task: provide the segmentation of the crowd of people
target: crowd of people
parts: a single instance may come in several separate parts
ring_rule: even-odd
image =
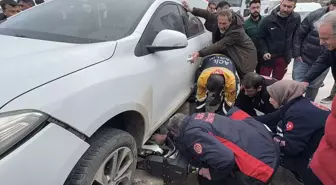
[[[11,0],[1,0],[0,3],[1,8],[3,12],[3,13],[0,14],[0,23],[6,20],[7,18],[12,16],[20,12],[28,9],[34,6],[39,4],[44,3],[44,0],[17,0],[19,1]]]
[[[194,15],[205,19],[205,28],[212,33],[212,45],[192,53],[192,62],[202,56],[202,62],[195,76],[196,89],[193,95],[196,105],[196,112],[190,116],[176,113],[169,121],[167,125],[167,133],[154,135],[155,142],[162,143],[168,137],[174,142],[178,150],[195,166],[200,168],[198,181],[200,185],[234,184],[239,185],[265,185],[270,183],[279,166],[291,171],[299,181],[305,185],[336,185],[336,163],[332,159],[336,154],[336,133],[334,129],[336,124],[336,99],[333,103],[332,110],[314,101],[330,67],[335,80],[336,71],[336,0],[331,0],[328,5],[312,12],[302,21],[300,15],[294,11],[297,0],[281,0],[280,6],[265,17],[260,15],[260,8],[261,4],[259,0],[249,1],[250,17],[245,20],[237,13],[230,9],[230,4],[225,1],[218,3],[209,2],[208,7],[204,9],[190,7],[187,1],[183,1],[183,5],[186,10]],[[292,80],[284,80],[288,65],[293,60],[294,64]],[[331,103],[336,90],[335,84],[330,95],[322,103]],[[217,109],[211,113],[206,107],[216,105]]]

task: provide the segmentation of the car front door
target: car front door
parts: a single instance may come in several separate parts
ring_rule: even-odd
[[[153,95],[152,114],[152,122],[156,125],[162,124],[184,101],[188,96],[190,92],[190,88],[192,85],[194,73],[196,68],[196,64],[192,64],[186,60],[190,54],[200,48],[201,43],[197,43],[197,38],[191,41],[189,39],[187,48],[164,51],[153,53],[149,53],[145,46],[151,45],[157,34],[164,29],[168,29],[178,31],[182,33],[187,34],[186,26],[180,12],[178,4],[170,2],[161,5],[155,12],[143,33],[143,34],[136,49],[136,55],[140,57],[149,64],[147,65],[152,67],[151,71],[152,73],[151,80],[153,83],[152,89]]]

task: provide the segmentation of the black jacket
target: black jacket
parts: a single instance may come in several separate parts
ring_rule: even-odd
[[[0,23],[6,20],[8,18],[2,13],[0,13]]]
[[[276,8],[278,9],[273,10],[271,14],[264,18],[259,25],[259,33],[260,45],[261,49],[260,50],[262,55],[269,53],[272,55],[272,58],[275,58],[280,56],[285,57],[286,61],[289,63],[292,57],[292,51],[293,37],[296,31],[300,24],[301,20],[300,15],[294,12],[287,17],[287,22],[285,27],[281,26],[278,19],[281,17],[277,14],[280,8]],[[264,64],[267,65],[273,65],[272,59],[269,61],[265,61]]]
[[[250,117],[244,112],[235,107],[228,112],[230,118],[210,113],[198,113],[186,118],[182,124],[181,134],[177,138],[173,138],[176,147],[184,157],[190,160],[193,166],[201,168],[209,168],[211,176],[213,180],[223,179],[235,170],[235,165],[244,174],[254,179],[256,179],[265,183],[270,181],[277,168],[278,164],[279,151],[272,139],[271,135],[266,128],[262,124]]]
[[[245,95],[245,91],[242,89],[239,94],[235,103],[235,107],[236,106],[247,113],[251,116],[257,116],[255,109],[265,114],[267,114],[276,111],[276,109],[269,103],[270,96],[266,89],[268,87],[267,86],[271,85],[277,81],[278,80],[268,77],[264,77],[265,82],[261,90],[256,96],[252,98]]]
[[[329,109],[309,100],[302,96],[292,100],[282,107],[277,111],[270,114],[265,115],[257,117],[255,119],[267,125],[273,125],[274,123],[278,123],[275,137],[286,142],[286,145],[281,148],[282,153],[286,156],[298,156],[302,154],[308,152],[311,156],[316,149],[321,138],[312,137],[316,134],[320,135],[319,132],[323,132],[325,124],[327,118],[330,113]],[[317,139],[316,141],[312,141],[312,139]]]
[[[324,49],[324,47],[320,45],[320,42],[318,33],[314,24],[321,17],[328,12],[328,7],[324,7],[310,13],[302,22],[300,26],[296,32],[294,39],[293,56],[295,58],[301,56],[304,62],[311,65],[312,64],[316,61],[319,56],[323,53]]]
[[[216,24],[216,21],[212,19],[208,19],[207,21],[206,19],[204,25],[207,30],[211,32],[213,32],[215,24]]]
[[[331,67],[333,77],[336,81],[336,50],[332,50],[332,51],[325,49],[322,55],[320,55],[316,62],[313,63],[312,67],[309,71],[305,76],[303,80],[305,82],[309,82],[309,83],[316,79],[319,76],[327,69],[330,67]]]

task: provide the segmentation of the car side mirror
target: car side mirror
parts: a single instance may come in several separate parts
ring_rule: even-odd
[[[243,15],[244,17],[248,17],[250,14],[250,10],[248,9],[244,9]]]
[[[164,51],[178,49],[184,48],[188,46],[188,43],[186,35],[180,32],[172,30],[166,30],[168,29],[164,30],[163,30],[158,33],[153,42],[152,45],[146,46],[146,47],[150,53],[154,53],[160,51]]]

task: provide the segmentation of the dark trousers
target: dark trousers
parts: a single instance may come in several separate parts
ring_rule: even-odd
[[[278,80],[282,80],[287,71],[287,67],[288,65],[284,57],[277,57],[279,58],[270,59],[274,61],[271,62],[274,62],[274,65],[270,66],[266,65],[261,65],[260,67],[260,71],[259,71],[261,75],[267,76],[271,76],[272,73],[272,77]],[[267,62],[266,60],[265,62]]]
[[[308,157],[299,156],[301,157],[294,157],[288,158],[288,157],[283,159],[283,167],[291,171],[295,174],[299,176],[305,185],[323,185],[323,184],[316,176],[309,167],[309,159],[306,158]]]
[[[209,180],[201,176],[198,176],[198,184],[201,185],[266,185],[269,183],[264,183],[255,179],[248,177],[242,173],[240,172],[235,172],[234,176],[232,175],[229,176],[220,180]]]

